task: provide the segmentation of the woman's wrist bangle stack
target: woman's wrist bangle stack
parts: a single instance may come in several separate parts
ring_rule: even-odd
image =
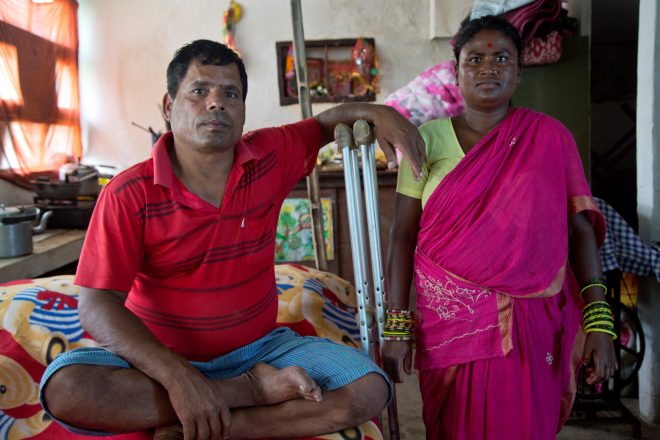
[[[606,283],[606,279],[603,277],[596,277],[586,281],[580,290],[579,295],[580,299],[583,299],[583,293],[590,288],[595,287],[603,288],[604,294],[607,294],[608,288]]]
[[[386,313],[386,317],[384,333],[384,340],[389,341],[409,341],[414,339],[415,318],[412,311],[400,309],[388,309]]]
[[[596,332],[608,334],[613,340],[617,337],[614,327],[614,319],[609,304],[605,301],[594,301],[585,306],[582,313],[582,323],[585,334]]]

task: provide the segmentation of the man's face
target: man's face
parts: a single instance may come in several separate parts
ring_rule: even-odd
[[[193,60],[180,84],[176,95],[173,99],[168,94],[165,98],[164,111],[166,119],[170,122],[176,146],[202,152],[217,152],[232,149],[242,136],[245,114],[242,85],[237,65],[233,63],[225,66],[206,65]]]

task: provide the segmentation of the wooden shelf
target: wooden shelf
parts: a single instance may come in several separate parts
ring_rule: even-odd
[[[52,229],[33,236],[33,253],[24,256],[9,258],[0,258],[0,282],[6,282],[37,277],[77,261],[79,258],[86,232],[85,230],[73,229]]]

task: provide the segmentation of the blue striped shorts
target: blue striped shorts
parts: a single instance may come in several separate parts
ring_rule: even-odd
[[[245,346],[206,362],[190,361],[192,365],[208,378],[212,380],[226,379],[238,376],[250,370],[258,363],[265,363],[280,369],[292,366],[300,366],[324,390],[336,390],[370,373],[376,373],[383,377],[389,388],[389,395],[392,396],[392,384],[382,370],[361,350],[336,343],[328,339],[308,336],[301,336],[286,327],[280,327],[263,337]],[[50,377],[61,368],[77,364],[105,366],[120,368],[131,368],[130,364],[122,358],[103,348],[97,347],[89,347],[76,349],[60,354],[48,366],[41,379],[39,399],[46,412],[52,417],[43,399],[43,390]],[[107,432],[85,430],[72,426],[54,418],[59,423],[70,431],[80,434],[102,436],[112,434]]]

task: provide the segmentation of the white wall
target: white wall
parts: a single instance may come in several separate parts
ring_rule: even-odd
[[[223,12],[229,4],[229,0],[115,0],[109,1],[79,0],[80,70],[84,157],[87,163],[126,166],[148,157],[151,145],[149,134],[131,125],[131,121],[163,131],[164,127],[158,106],[165,91],[165,71],[174,51],[184,44],[199,38],[221,40]],[[403,85],[424,69],[451,56],[447,39],[429,39],[429,0],[302,0],[305,38],[309,40],[335,38],[374,37],[380,61],[381,85],[380,102],[390,93]],[[290,0],[241,0],[244,16],[237,26],[236,43],[245,61],[249,79],[246,130],[295,121],[300,118],[300,108],[296,105],[280,107],[277,80],[275,41],[292,40]],[[313,109],[316,114],[329,106],[316,104]]]
[[[564,0],[563,3],[568,12],[569,16],[577,18],[580,25],[580,35],[585,36],[591,36],[591,22],[592,0]]]
[[[637,135],[637,148],[638,212],[639,216],[640,234],[647,240],[660,241],[660,148],[660,127],[658,123],[660,115],[660,80],[658,74],[660,70],[660,8],[655,0],[640,0],[640,13],[638,55]]]
[[[660,241],[660,127],[658,123],[660,119],[660,10],[656,0],[641,0],[639,15],[637,122],[636,134],[637,138],[637,198],[640,236],[647,241]],[[660,286],[654,278],[648,277],[640,281],[638,303],[639,316],[646,335],[647,350],[639,375],[639,402],[641,415],[650,422],[660,425],[660,322],[657,318],[660,314]]]

